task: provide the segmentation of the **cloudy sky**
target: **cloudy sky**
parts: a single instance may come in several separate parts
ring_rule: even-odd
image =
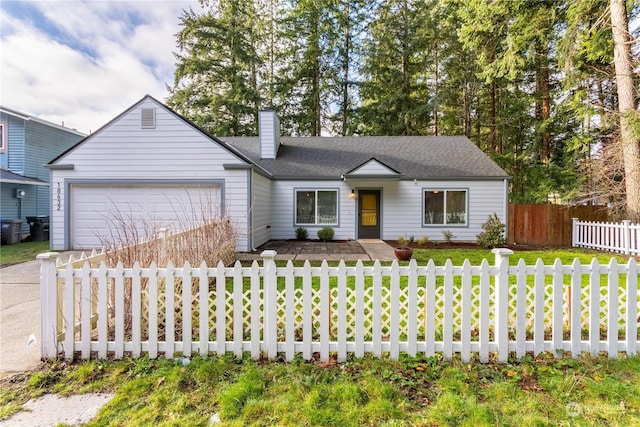
[[[172,84],[175,60],[172,52],[177,51],[175,34],[180,30],[179,18],[183,9],[201,10],[198,1],[177,0],[97,1],[58,1],[0,0],[0,104],[9,108],[87,133],[93,132],[147,94],[164,101],[167,95],[166,84]]]

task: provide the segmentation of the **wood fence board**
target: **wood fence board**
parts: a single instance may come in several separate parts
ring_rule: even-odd
[[[508,215],[508,240],[509,244],[552,246],[566,247],[571,246],[572,218],[591,221],[606,221],[608,217],[606,208],[599,206],[569,206],[550,204],[509,204]]]

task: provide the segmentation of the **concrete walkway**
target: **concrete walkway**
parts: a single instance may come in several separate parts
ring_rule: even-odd
[[[39,287],[40,269],[40,261],[36,260],[0,269],[0,375],[8,373],[25,371],[37,368],[40,363],[40,291]],[[363,240],[344,242],[300,242],[283,240],[269,242],[256,253],[239,253],[237,257],[242,261],[261,260],[260,251],[269,249],[277,252],[276,260],[302,260],[319,261],[324,260],[337,261],[342,259],[346,261],[371,260],[390,261],[395,259],[393,248],[380,240]],[[80,252],[64,252],[60,257],[65,262],[71,254],[78,256]]]
[[[380,239],[365,239],[356,241],[338,242],[300,241],[290,240],[273,240],[260,247],[255,253],[238,253],[236,258],[242,261],[262,260],[260,253],[265,250],[273,250],[277,252],[276,260],[320,261],[324,260],[333,261],[355,261],[359,260],[368,261],[391,261],[396,259],[394,249]]]

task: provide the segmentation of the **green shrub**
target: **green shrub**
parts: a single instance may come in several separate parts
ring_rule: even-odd
[[[334,235],[334,231],[333,228],[329,227],[325,227],[321,229],[317,232],[317,234],[319,239],[326,242],[329,241],[333,240]]]
[[[302,227],[298,227],[296,230],[296,239],[299,240],[306,240],[308,237],[308,232],[306,228]]]
[[[409,245],[410,241],[406,238],[403,236],[399,236],[397,240],[398,247],[400,248],[404,248],[409,247]]]
[[[456,237],[451,230],[443,230],[442,233],[444,239],[447,243],[451,243],[454,238]]]
[[[422,246],[428,244],[429,242],[429,236],[425,235],[425,236],[418,238],[417,243]]]
[[[484,231],[477,235],[477,242],[481,247],[490,248],[494,248],[500,246],[505,245],[506,241],[504,234],[506,227],[499,219],[495,213],[489,216],[488,220],[482,225]]]

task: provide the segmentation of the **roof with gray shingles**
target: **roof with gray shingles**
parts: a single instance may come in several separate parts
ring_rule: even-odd
[[[22,175],[0,168],[0,183],[10,183],[24,185],[32,185],[49,186],[49,184],[37,178],[33,177],[29,177]]]
[[[258,137],[217,137],[278,179],[338,179],[343,175],[373,158],[398,171],[403,179],[503,179],[508,177],[507,173],[482,152],[474,143],[464,136],[412,137],[281,137],[281,145],[276,159],[260,159]]]

